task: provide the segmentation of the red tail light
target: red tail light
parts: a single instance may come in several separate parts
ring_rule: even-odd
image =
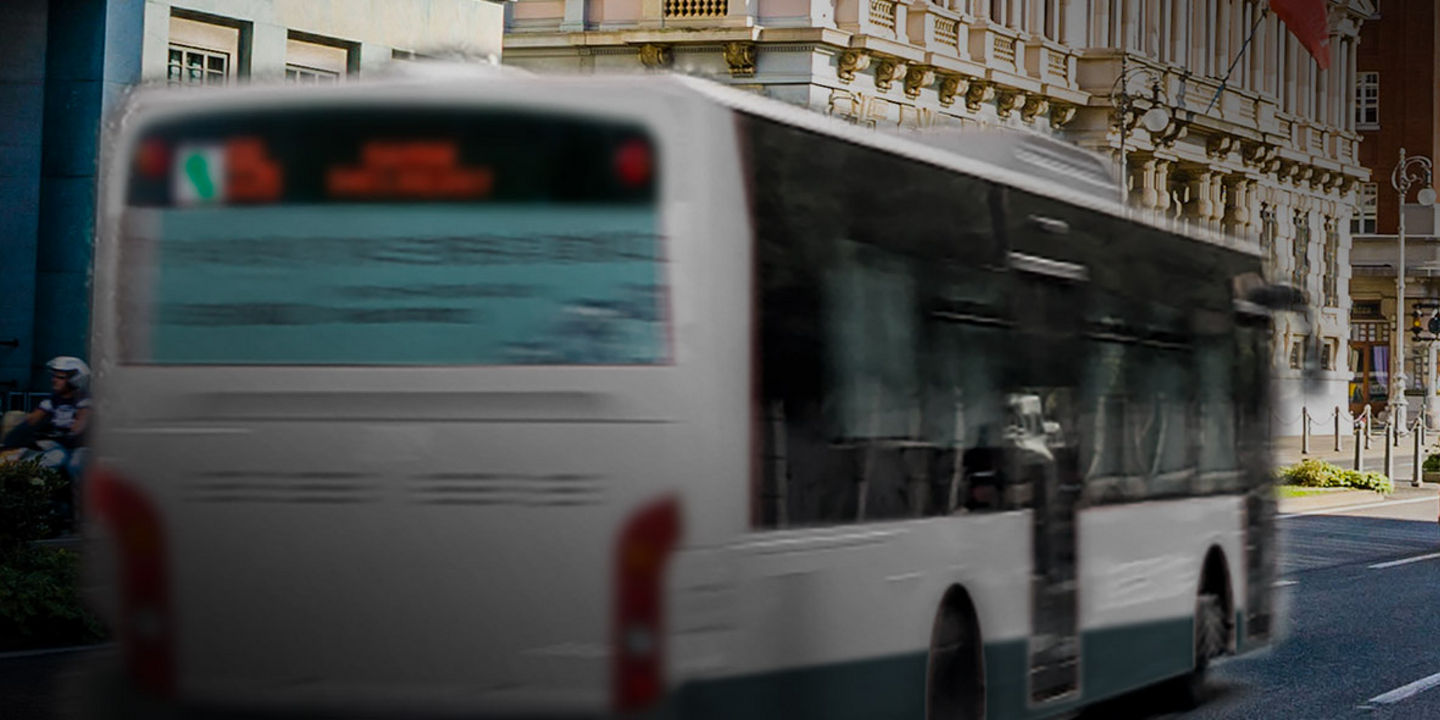
[[[95,467],[86,476],[90,516],[109,527],[118,565],[119,594],[117,631],[126,667],[140,686],[151,693],[167,696],[174,692],[175,676],[172,617],[165,540],[159,514],[150,501],[134,486],[108,469]]]
[[[664,692],[664,580],[666,567],[679,537],[681,528],[679,506],[675,498],[667,498],[640,509],[630,518],[620,533],[615,561],[615,595],[613,689],[615,709],[622,713],[638,711],[652,705]]]

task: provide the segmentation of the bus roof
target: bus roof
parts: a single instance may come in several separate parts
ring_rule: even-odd
[[[1171,234],[1255,256],[1261,256],[1259,242],[1183,224],[1158,221],[1149,214],[1119,203],[1119,187],[1111,181],[1108,190],[1097,191],[1109,174],[1102,160],[1092,153],[1065,142],[1034,133],[1006,130],[970,130],[944,129],[890,133],[859,127],[808,109],[695,77],[675,75],[677,81],[736,110],[879,149],[1104,213]]]
[[[1184,224],[1164,222],[1118,202],[1118,191],[1104,159],[1077,146],[1038,134],[1013,131],[972,131],[945,129],[890,133],[859,127],[809,109],[734,88],[706,79],[679,74],[644,77],[642,85],[636,75],[533,75],[490,66],[473,67],[441,63],[441,67],[383,74],[366,80],[325,87],[297,87],[258,83],[240,88],[141,89],[121,113],[128,116],[143,106],[188,114],[191,109],[203,113],[256,109],[275,101],[316,105],[340,97],[386,97],[390,91],[460,83],[522,86],[530,91],[547,84],[560,88],[575,85],[677,90],[699,95],[724,107],[952,170],[1106,214],[1192,240],[1255,256],[1262,254],[1258,242]],[[451,90],[446,91],[446,98],[459,97]],[[204,97],[204,103],[193,103],[195,97]]]

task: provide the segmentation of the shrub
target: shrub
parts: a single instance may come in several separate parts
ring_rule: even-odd
[[[1381,473],[1375,472],[1362,472],[1344,469],[1330,463],[1314,459],[1309,459],[1292,466],[1278,468],[1279,480],[1284,484],[1320,488],[1340,488],[1347,487],[1374,491],[1385,494],[1393,493],[1394,488],[1393,481]]]
[[[6,555],[0,563],[0,651],[93,642],[104,637],[100,623],[79,604],[77,596],[78,578],[78,558],[75,553],[62,549],[51,549],[27,545]]]
[[[1283,483],[1296,486],[1327,488],[1345,486],[1341,468],[1329,463],[1313,459],[1307,459],[1293,466],[1279,468],[1279,473]]]
[[[1423,463],[1422,470],[1426,472],[1435,472],[1440,471],[1440,454],[1430,454]]]
[[[37,546],[34,541],[54,537],[67,521],[70,502],[70,485],[59,473],[42,467],[36,462],[0,464],[0,650],[24,649],[91,642],[102,637],[101,628],[96,619],[83,608],[78,597],[78,557],[73,551]]]
[[[64,521],[58,509],[68,507],[69,484],[58,472],[43,467],[36,461],[0,464],[0,557],[27,542],[54,536]]]
[[[1379,472],[1368,471],[1364,472],[1352,470],[1343,470],[1342,475],[1346,486],[1361,489],[1371,490],[1378,493],[1387,494],[1393,493],[1394,487],[1392,479]]]

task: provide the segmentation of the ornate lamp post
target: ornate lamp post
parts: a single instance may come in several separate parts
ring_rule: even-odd
[[[1171,116],[1164,106],[1161,75],[1144,66],[1135,67],[1128,64],[1127,55],[1122,53],[1120,72],[1110,92],[1111,103],[1116,113],[1120,136],[1120,197],[1122,204],[1128,204],[1129,196],[1128,159],[1126,151],[1126,144],[1129,134],[1136,125],[1142,125],[1153,134],[1166,130],[1171,121]],[[1131,118],[1137,109],[1136,104],[1137,96],[1131,93],[1129,89],[1131,76],[1142,76],[1150,86],[1152,105],[1140,118]]]
[[[1404,359],[1405,279],[1406,270],[1405,251],[1406,229],[1404,208],[1409,189],[1417,183],[1423,183],[1422,189],[1418,192],[1417,200],[1421,205],[1430,206],[1435,202],[1436,193],[1432,186],[1432,161],[1424,156],[1408,156],[1402,147],[1399,160],[1392,173],[1392,187],[1397,191],[1399,204],[1397,285],[1395,343],[1390,400],[1390,419],[1398,434],[1405,426],[1406,415]]]

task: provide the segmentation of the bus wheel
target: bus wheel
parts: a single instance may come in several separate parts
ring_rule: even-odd
[[[928,661],[927,696],[927,720],[981,720],[984,715],[984,693],[983,666],[978,628],[970,601],[963,590],[955,589],[948,593],[937,614]]]
[[[1197,597],[1196,607],[1194,647],[1195,651],[1194,666],[1191,671],[1177,680],[1177,695],[1186,707],[1191,708],[1201,705],[1207,698],[1207,688],[1208,670],[1211,660],[1224,654],[1228,643],[1228,630],[1223,602],[1219,594],[1203,593]]]

